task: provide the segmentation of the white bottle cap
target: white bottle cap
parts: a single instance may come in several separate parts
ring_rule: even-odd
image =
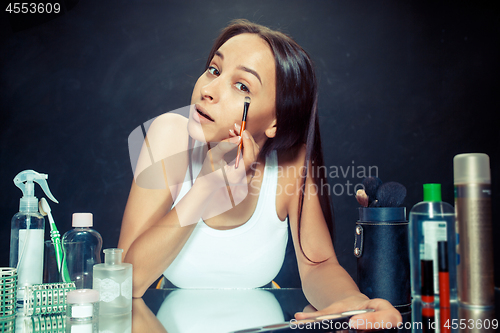
[[[92,213],[74,213],[72,217],[72,226],[75,227],[92,227],[93,225],[93,217]]]
[[[490,165],[489,156],[482,153],[472,153],[468,154],[460,154],[455,156],[453,160],[454,164],[454,184],[476,183],[477,184],[491,184]]]

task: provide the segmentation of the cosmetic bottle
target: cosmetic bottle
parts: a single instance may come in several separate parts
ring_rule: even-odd
[[[86,321],[91,320],[97,318],[99,313],[98,309],[99,295],[98,291],[91,289],[77,289],[71,291],[67,293],[67,300],[66,315],[68,319],[76,321]]]
[[[66,310],[66,333],[98,333],[99,331],[98,327],[99,301],[99,294],[96,290],[90,289],[79,289],[68,292],[66,297],[67,301]]]
[[[38,200],[34,193],[34,183],[38,183],[46,194],[48,198],[57,203],[58,202],[51,193],[46,180],[49,176],[32,170],[26,170],[19,173],[14,179],[14,184],[22,190],[23,196],[20,200],[20,205],[19,212],[13,216],[11,224],[10,259],[9,266],[17,269],[18,274],[17,289],[18,287],[17,296],[18,302],[24,301],[24,294],[25,286],[42,283],[43,275],[44,230],[45,222],[44,217],[38,212]]]
[[[493,232],[491,213],[491,191],[490,164],[488,155],[475,153],[473,154],[459,154],[454,157],[455,210],[457,222],[458,244],[457,248],[458,256],[457,274],[458,278],[458,298],[460,305],[482,307],[493,307],[495,303],[494,292]]]
[[[455,230],[455,214],[453,206],[445,202],[441,202],[441,184],[423,184],[424,198],[423,202],[418,203],[411,209],[409,217],[410,225],[409,241],[410,251],[412,297],[427,303],[432,303],[439,300],[439,287],[438,242],[446,242],[447,246],[447,250],[449,274],[449,288],[451,300],[456,300],[456,260],[455,241],[456,237]]]
[[[98,264],[94,266],[93,277],[93,288],[100,292],[100,302],[99,309],[100,316],[105,315],[112,315],[128,313],[132,310],[132,264],[126,263],[122,263],[122,257],[123,249],[118,249],[106,249],[103,251],[105,255],[105,260],[103,264]]]
[[[92,289],[93,279],[93,265],[102,263],[101,254],[103,240],[100,234],[92,228],[93,224],[93,217],[92,213],[74,213],[72,217],[72,225],[74,228],[64,234],[62,240],[64,252],[64,263],[67,267],[70,279],[74,282],[77,289]]]

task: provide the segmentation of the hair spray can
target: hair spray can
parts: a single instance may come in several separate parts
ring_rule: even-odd
[[[487,307],[494,306],[494,272],[491,209],[491,183],[489,157],[485,154],[473,153],[475,154],[459,154],[454,157],[454,175],[455,197],[456,228],[458,245],[457,250],[458,258],[457,273],[458,283],[457,288],[458,300],[462,305]]]

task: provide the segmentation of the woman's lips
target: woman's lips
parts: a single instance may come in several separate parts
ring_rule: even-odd
[[[197,112],[194,112],[193,117],[196,120],[200,122],[214,122],[214,121],[206,111],[200,107],[196,105],[195,106],[195,111]]]

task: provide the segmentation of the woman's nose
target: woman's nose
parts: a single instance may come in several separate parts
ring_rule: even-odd
[[[206,85],[202,86],[201,90],[202,98],[212,102],[217,102],[218,100],[219,91],[218,90],[219,86],[217,78],[216,78]]]

